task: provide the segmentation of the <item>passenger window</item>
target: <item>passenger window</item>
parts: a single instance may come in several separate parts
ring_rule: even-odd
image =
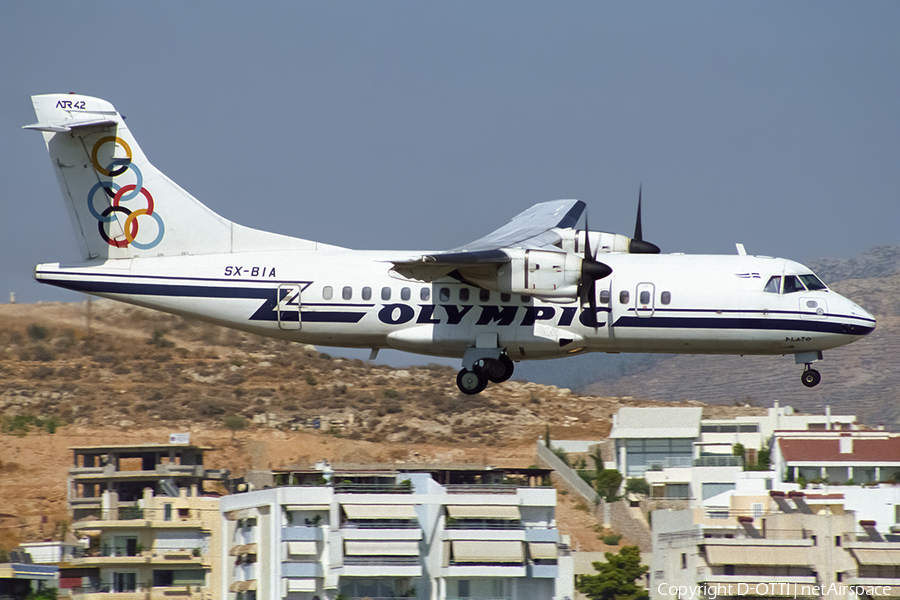
[[[401,289],[401,300],[406,301],[410,300],[411,294],[410,288],[406,287],[405,287]]]
[[[352,288],[349,286],[345,286],[342,290],[342,298],[345,300],[350,300],[352,297]]]
[[[440,301],[444,302],[448,302],[450,299],[450,292],[449,288],[444,287],[439,289],[439,297]]]
[[[490,301],[490,297],[491,293],[490,291],[485,289],[481,289],[479,292],[479,300],[482,302],[486,302]]]
[[[601,290],[601,291],[599,295],[599,300],[601,304],[608,304],[610,300],[610,294],[609,290]]]
[[[371,287],[365,287],[363,288],[362,289],[362,299],[367,301],[371,299],[372,293]]]
[[[667,291],[665,291],[661,293],[660,300],[661,304],[665,305],[669,305],[671,301],[671,293]]]
[[[384,300],[390,300],[391,298],[391,288],[387,287],[383,287],[381,291],[381,299]]]
[[[619,295],[619,300],[620,304],[628,304],[630,299],[630,295],[628,291],[621,291]]]
[[[805,288],[798,277],[791,275],[789,275],[784,277],[784,293],[786,294],[798,292],[805,291]]]
[[[460,302],[466,302],[469,300],[470,294],[470,290],[467,288],[461,288],[459,292],[459,298]]]
[[[781,276],[771,276],[764,288],[764,292],[772,293],[776,294],[780,293],[781,281]]]
[[[333,296],[333,288],[330,286],[325,286],[323,289],[323,299],[326,300],[331,300]]]
[[[426,287],[420,290],[420,299],[423,301],[429,301],[430,299],[430,288]]]
[[[502,303],[506,303],[510,302],[511,298],[511,295],[507,293],[501,293],[501,301]]]
[[[649,305],[650,303],[650,292],[648,291],[641,291],[639,296],[639,300],[640,304],[645,305]]]
[[[521,302],[524,304],[528,304],[531,300],[531,296],[526,295],[522,295],[521,298]]]

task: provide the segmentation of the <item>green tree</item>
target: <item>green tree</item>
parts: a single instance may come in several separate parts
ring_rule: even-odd
[[[248,425],[248,421],[244,418],[238,415],[229,415],[224,418],[223,422],[224,426],[232,432],[232,442],[235,438],[235,432],[246,429]]]
[[[649,593],[634,582],[644,576],[649,570],[648,566],[640,564],[640,549],[635,546],[625,546],[616,554],[609,552],[605,553],[606,563],[594,562],[593,566],[598,575],[576,575],[576,589],[592,600],[644,600],[649,598]]]
[[[607,502],[613,502],[618,500],[617,493],[624,479],[617,469],[604,469],[598,471],[595,481],[595,488],[598,494]]]
[[[625,489],[626,493],[631,493],[649,496],[650,492],[650,486],[646,479],[633,477],[627,479]]]

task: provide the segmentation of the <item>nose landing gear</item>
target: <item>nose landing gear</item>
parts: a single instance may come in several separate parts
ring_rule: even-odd
[[[816,386],[821,380],[821,376],[819,372],[811,368],[809,363],[807,363],[806,367],[801,376],[801,380],[804,386],[811,388]]]

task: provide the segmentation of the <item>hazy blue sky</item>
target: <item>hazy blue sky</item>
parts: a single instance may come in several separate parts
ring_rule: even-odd
[[[0,172],[3,182],[0,221],[0,302],[14,291],[19,301],[80,300],[81,296],[34,283],[32,265],[78,257],[74,238],[40,134],[19,128],[35,121],[29,95],[72,91],[108,99],[118,108],[151,161],[216,212],[245,225],[356,248],[447,249],[474,240],[534,203],[562,197],[586,200],[593,228],[631,234],[639,184],[643,184],[645,237],[667,252],[732,253],[738,241],[751,253],[783,256],[804,262],[823,257],[851,257],[879,244],[900,244],[900,2],[504,2],[38,2],[5,0],[0,6]]]

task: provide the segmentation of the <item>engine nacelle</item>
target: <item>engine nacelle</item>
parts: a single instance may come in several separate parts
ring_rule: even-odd
[[[559,251],[531,249],[503,249],[510,257],[512,261],[500,267],[497,278],[498,291],[506,293],[531,295],[542,298],[573,299],[577,296],[579,282],[581,275],[581,258],[575,254]]]
[[[624,235],[605,232],[589,231],[591,252],[597,255],[617,252],[628,253],[632,239]],[[579,256],[584,256],[585,231],[572,229],[554,229],[553,231],[560,236],[561,242],[560,246],[564,251],[573,253]]]

